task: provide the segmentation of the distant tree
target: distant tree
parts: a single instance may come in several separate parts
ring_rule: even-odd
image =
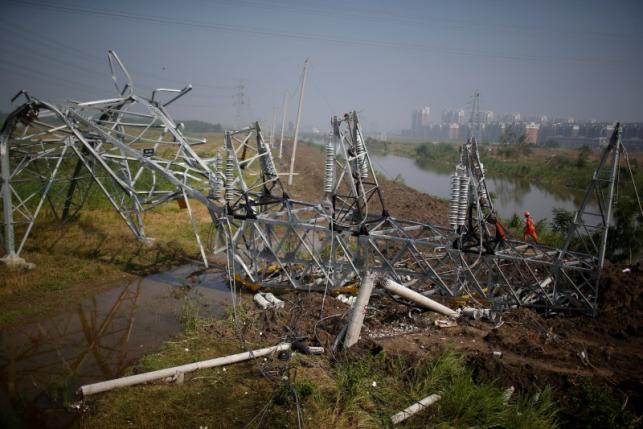
[[[502,135],[500,136],[499,141],[500,144],[513,144],[517,143],[518,139],[518,137],[512,126],[508,126],[504,131]]]
[[[586,144],[579,149],[578,155],[576,161],[576,167],[580,169],[586,167],[591,153],[591,149]]]
[[[552,139],[548,139],[543,145],[544,147],[549,148],[556,148],[560,146],[560,144],[554,140]]]
[[[514,213],[510,220],[509,225],[512,228],[517,228],[521,226],[522,226],[522,220],[520,216],[518,214]]]
[[[635,197],[626,197],[622,194],[616,206],[614,214],[614,223],[609,229],[608,239],[606,251],[607,258],[613,262],[625,262],[632,264],[635,259],[640,256],[643,251],[643,214],[640,212],[638,203]]]
[[[560,208],[554,208],[553,211],[554,215],[551,224],[552,231],[563,234],[567,233],[569,227],[572,223],[574,218],[574,212],[570,211]]]

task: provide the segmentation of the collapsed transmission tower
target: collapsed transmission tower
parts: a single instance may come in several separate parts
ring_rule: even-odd
[[[198,147],[206,141],[186,137],[165,108],[192,89],[188,86],[181,90],[157,89],[149,99],[135,94],[132,78],[114,52],[108,53],[109,64],[118,94],[116,98],[57,106],[20,92],[26,101],[9,115],[0,134],[5,262],[19,264],[21,251],[44,204],[62,221],[75,214],[86,201],[90,186],[96,185],[138,238],[147,241],[141,213],[166,202],[179,199],[186,205],[204,262],[209,259],[190,207],[190,200],[206,206],[217,235],[224,237],[226,244],[213,250],[227,252],[229,267],[241,284],[323,291],[359,282],[367,273],[379,273],[400,282],[412,279],[417,288],[451,297],[467,294],[497,309],[525,305],[551,310],[568,309],[595,313],[599,278],[613,202],[615,178],[621,144],[618,123],[562,249],[516,240],[500,240],[495,232],[495,215],[475,137],[464,143],[452,182],[448,227],[428,224],[390,216],[369,156],[361,125],[355,112],[332,118],[324,163],[324,197],[319,201],[305,201],[291,198],[284,187],[259,124],[225,134],[222,152],[208,159],[198,155]],[[598,196],[599,220],[590,226],[585,221],[592,196]]]

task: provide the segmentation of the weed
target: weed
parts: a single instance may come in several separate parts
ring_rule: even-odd
[[[625,428],[633,428],[637,427],[637,418],[603,386],[594,383],[589,379],[581,379],[579,384],[569,389],[567,401],[567,405],[564,410],[563,418],[567,426],[573,428],[600,429]]]

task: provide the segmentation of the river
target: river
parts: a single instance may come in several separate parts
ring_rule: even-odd
[[[503,219],[510,219],[514,213],[521,215],[525,210],[529,210],[536,221],[546,218],[551,220],[553,216],[552,209],[559,208],[574,211],[578,209],[578,196],[572,195],[556,195],[540,187],[525,181],[512,181],[504,179],[487,178],[487,184],[490,191],[496,194],[494,205],[500,215]],[[414,159],[389,154],[385,155],[369,154],[375,169],[390,179],[398,177],[402,178],[405,184],[419,191],[446,199],[450,198],[450,176],[454,171],[437,167],[421,168]]]

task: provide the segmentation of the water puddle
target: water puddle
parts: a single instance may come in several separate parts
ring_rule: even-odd
[[[230,292],[224,283],[222,274],[215,272],[196,272],[198,267],[187,265],[166,272],[151,275],[97,294],[78,305],[75,311],[60,314],[37,323],[0,331],[0,427],[24,427],[57,428],[70,426],[77,417],[64,406],[74,400],[74,391],[83,384],[117,377],[140,356],[157,350],[163,342],[181,331],[181,314],[188,308],[202,316],[222,317],[230,302]]]

